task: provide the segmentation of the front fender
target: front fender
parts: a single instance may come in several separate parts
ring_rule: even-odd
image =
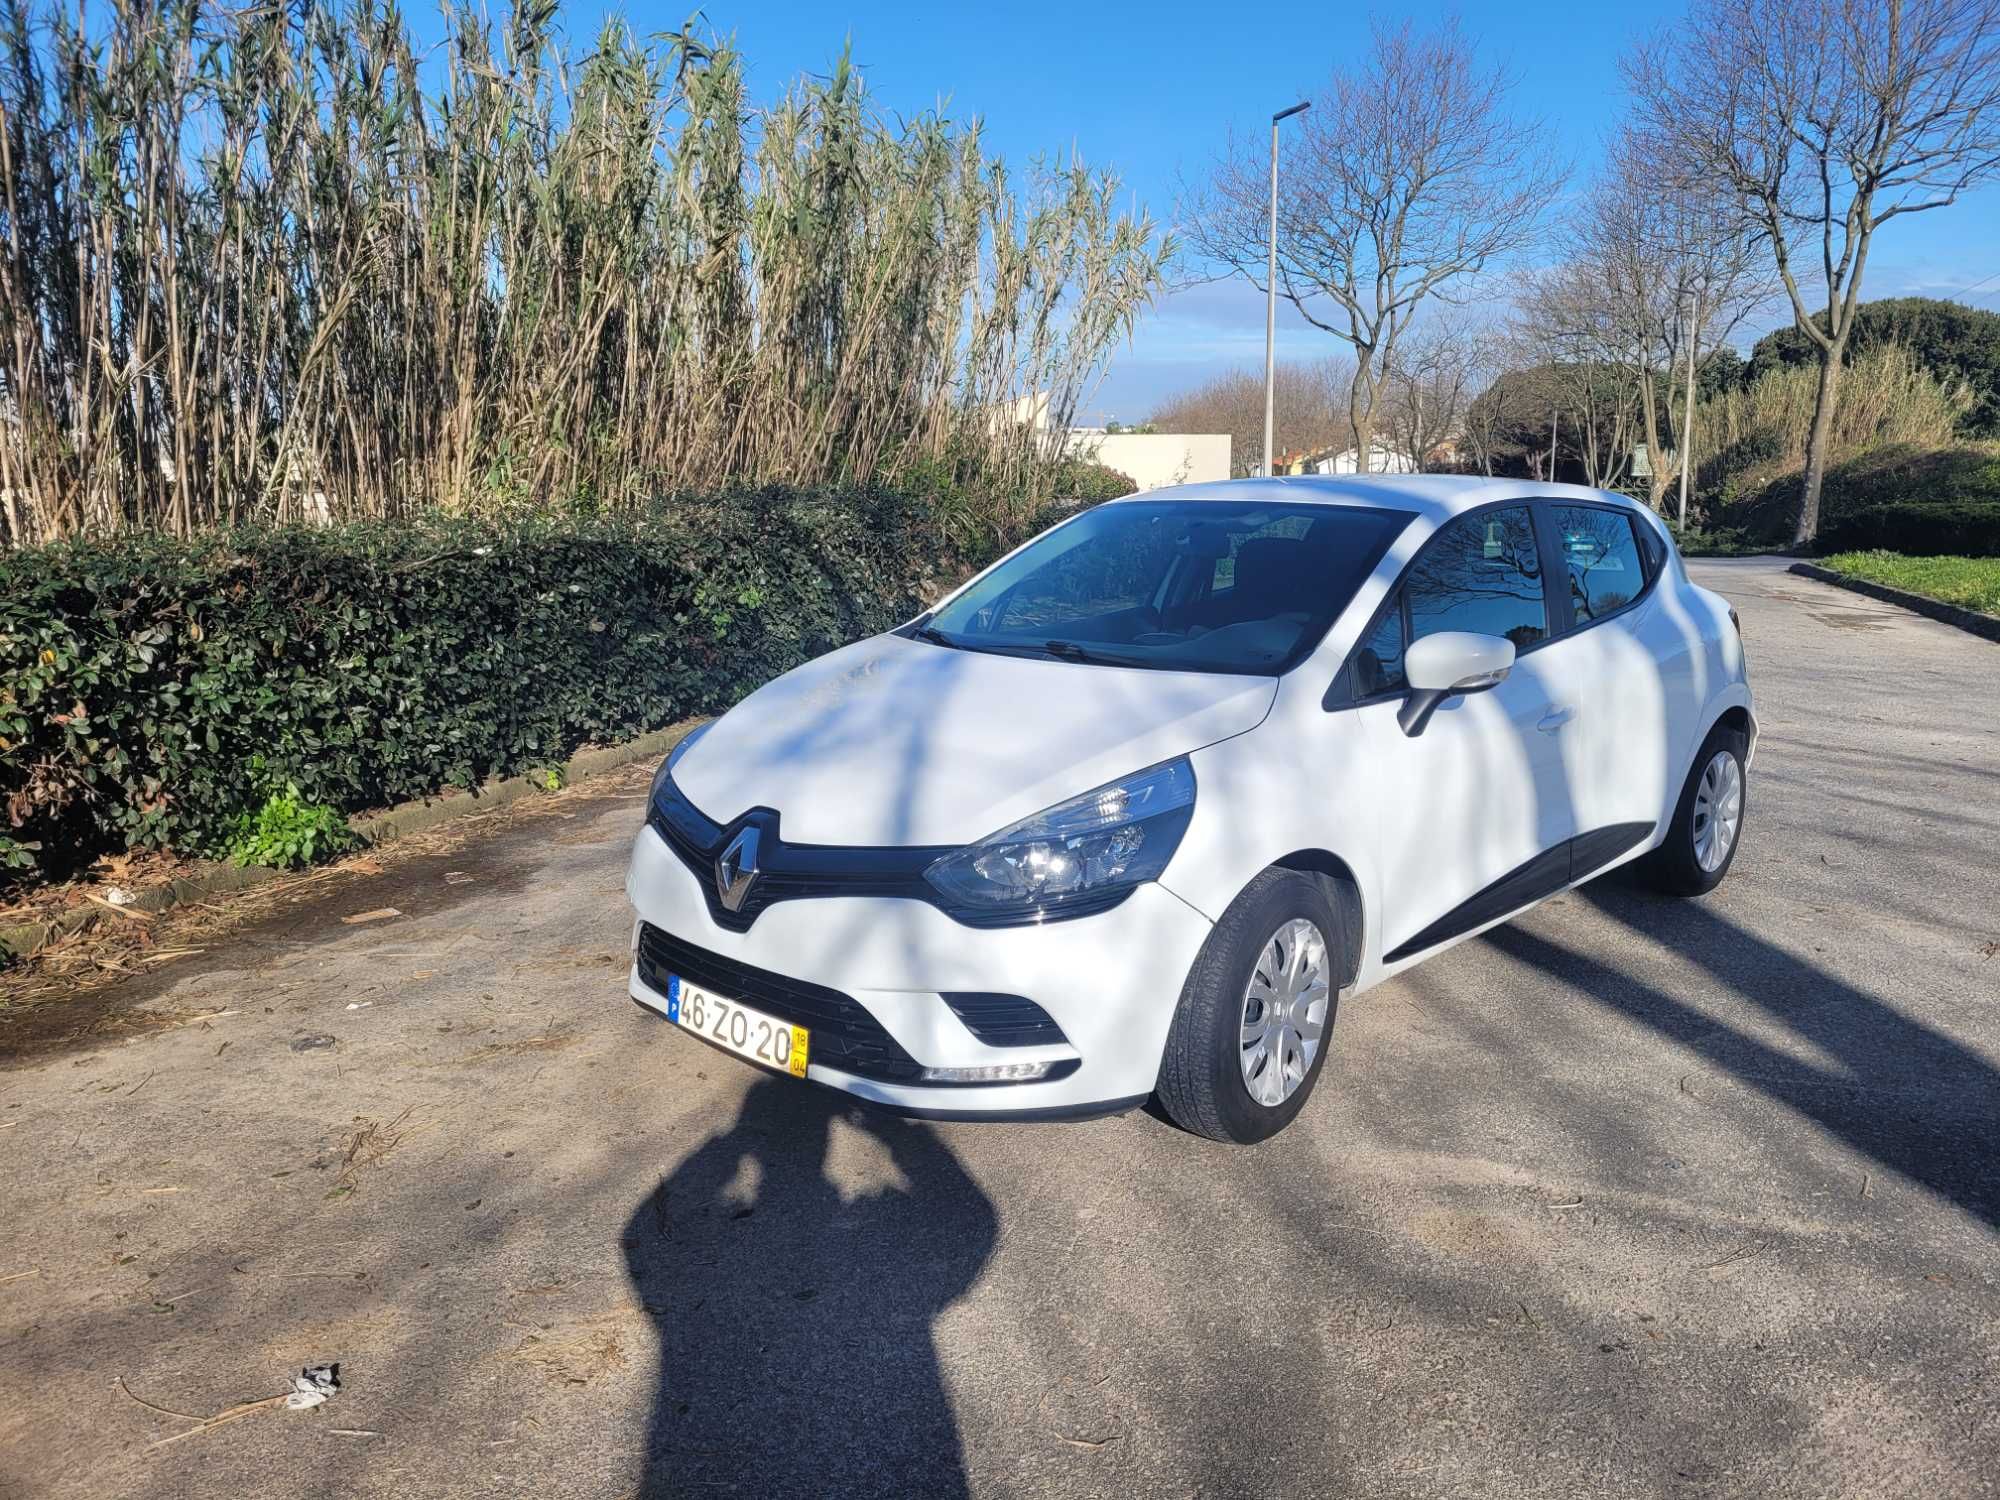
[[[1198,788],[1195,814],[1160,883],[1214,923],[1253,879],[1265,869],[1309,855],[1329,855],[1352,874],[1360,904],[1361,938],[1357,967],[1365,980],[1372,966],[1367,960],[1378,946],[1379,870],[1373,858],[1380,798],[1370,794],[1365,760],[1351,753],[1346,716],[1328,716],[1313,702],[1302,730],[1284,730],[1277,712],[1256,731],[1208,746],[1191,756]]]

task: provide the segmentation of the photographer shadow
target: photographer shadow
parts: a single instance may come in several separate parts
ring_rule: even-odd
[[[628,1272],[658,1336],[660,1366],[639,1495],[652,1497],[733,1488],[756,1494],[964,1496],[967,1486],[961,1443],[931,1333],[938,1316],[976,1282],[997,1240],[996,1210],[931,1127],[870,1111],[833,1092],[769,1076],[752,1085],[733,1124],[694,1150],[640,1205],[626,1224],[623,1243]],[[838,1177],[863,1179],[867,1185],[845,1191]]]

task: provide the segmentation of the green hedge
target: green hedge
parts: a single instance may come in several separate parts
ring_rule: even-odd
[[[1823,552],[1881,550],[1930,555],[2000,556],[2000,442],[1967,442],[1933,450],[1905,444],[1882,445],[1831,465],[1823,482],[1820,527],[1815,549]],[[1790,546],[1802,490],[1802,474],[1793,472],[1747,495],[1712,501],[1705,508],[1708,533],[1748,547],[1780,548]]]
[[[0,883],[65,875],[105,853],[136,846],[217,853],[242,814],[294,783],[301,799],[352,812],[557,762],[583,745],[609,743],[727,704],[798,662],[905,618],[941,587],[1018,537],[993,534],[971,547],[947,544],[934,506],[899,494],[769,492],[667,504],[637,520],[430,521],[223,533],[182,541],[153,535],[0,555]]]
[[[2000,444],[1968,443],[1934,451],[1897,444],[1869,451],[1830,469],[1824,486],[1818,550],[1829,552],[1885,550],[1918,555],[2000,556]]]

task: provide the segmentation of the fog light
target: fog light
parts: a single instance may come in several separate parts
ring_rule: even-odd
[[[1039,1079],[1047,1074],[1051,1066],[1050,1062],[1014,1062],[1003,1064],[964,1067],[928,1067],[921,1074],[921,1082],[961,1084],[1021,1082]]]

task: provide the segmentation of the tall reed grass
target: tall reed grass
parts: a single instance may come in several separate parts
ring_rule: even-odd
[[[1696,425],[1698,470],[1703,486],[1741,492],[1803,468],[1806,440],[1813,412],[1817,371],[1810,364],[1773,368],[1748,386],[1727,389],[1699,403]],[[1900,344],[1884,344],[1851,359],[1840,383],[1829,457],[1834,462],[1880,444],[1909,444],[1919,448],[1941,448],[1954,443],[1961,419],[1972,407],[1974,397],[1965,382],[1941,379]]]
[[[392,0],[110,0],[65,11],[60,0],[0,0],[0,543],[141,527],[189,532],[216,523],[571,505],[614,511],[653,495],[729,484],[855,482],[918,472],[1034,502],[1059,467],[1059,433],[1160,281],[1172,242],[1104,176],[1074,162],[1014,172],[984,151],[979,125],[934,113],[890,124],[847,61],[756,108],[734,46],[685,31],[642,42],[618,20],[577,53],[557,42],[554,0],[535,0],[496,23],[448,8],[444,42],[422,52]],[[1046,430],[999,416],[1036,391],[1048,393]]]

